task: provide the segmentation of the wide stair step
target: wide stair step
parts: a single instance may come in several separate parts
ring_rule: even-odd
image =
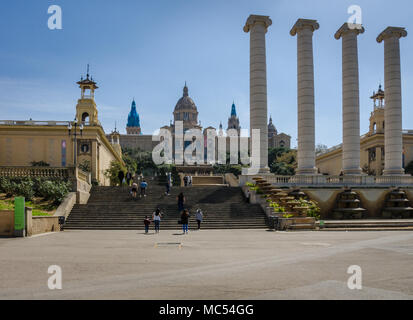
[[[146,216],[151,217],[156,208],[160,208],[164,213],[161,223],[161,230],[178,230],[182,228],[178,222],[180,215],[178,211],[176,198],[180,192],[184,193],[186,199],[185,208],[189,209],[191,216],[189,222],[189,229],[196,229],[195,211],[199,208],[203,211],[204,217],[201,229],[262,229],[267,228],[267,217],[259,205],[246,203],[241,188],[235,188],[224,186],[211,186],[173,187],[169,196],[164,195],[165,187],[150,184],[145,197],[133,199],[130,194],[130,190],[126,187],[93,187],[88,204],[74,206],[65,223],[65,229],[106,230],[143,230],[143,221]],[[155,226],[152,222],[151,229]]]

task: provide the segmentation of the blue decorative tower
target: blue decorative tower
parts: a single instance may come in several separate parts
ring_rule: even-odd
[[[231,114],[228,120],[228,126],[227,130],[231,129],[235,129],[239,132],[241,128],[239,123],[239,119],[237,116],[235,103],[233,103],[231,109]]]
[[[126,129],[127,133],[128,134],[133,135],[131,134],[137,135],[141,135],[140,119],[136,109],[136,104],[134,100],[133,101],[131,106],[131,110],[128,116],[128,120]]]

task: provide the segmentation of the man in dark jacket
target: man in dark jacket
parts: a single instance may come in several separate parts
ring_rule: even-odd
[[[124,173],[121,169],[118,173],[119,185],[122,186],[123,181],[124,177]]]
[[[130,186],[130,181],[131,181],[133,176],[132,175],[132,174],[129,170],[126,175],[126,181],[128,186]]]

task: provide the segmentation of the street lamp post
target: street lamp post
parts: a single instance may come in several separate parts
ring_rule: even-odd
[[[83,123],[80,123],[80,125],[78,125],[78,121],[76,117],[73,122],[69,122],[68,127],[68,132],[69,136],[73,136],[74,148],[74,165],[76,168],[77,164],[77,136],[79,135],[78,130],[79,127],[80,135],[81,136],[83,136]]]

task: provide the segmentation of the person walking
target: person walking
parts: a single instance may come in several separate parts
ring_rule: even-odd
[[[167,180],[165,185],[166,189],[165,195],[169,196],[170,190],[170,182]]]
[[[159,233],[160,228],[160,224],[162,216],[161,210],[158,207],[155,212],[153,214],[153,219],[155,226],[155,233]]]
[[[189,215],[189,213],[187,209],[184,209],[181,215],[181,221],[183,230],[183,234],[188,234]]]
[[[181,212],[184,210],[184,204],[186,199],[185,198],[184,194],[181,192],[178,196],[177,198],[178,202],[178,211]]]
[[[131,189],[132,193],[132,197],[136,199],[137,196],[138,186],[136,183],[133,183],[132,186],[132,191]]]
[[[144,224],[145,230],[145,234],[148,234],[149,230],[149,227],[151,223],[150,218],[149,220],[148,216],[145,216]]]
[[[123,181],[124,177],[124,173],[121,169],[118,173],[119,185],[122,186]]]
[[[201,223],[203,220],[203,214],[201,210],[201,209],[198,208],[196,212],[196,219],[198,227],[198,231],[199,229],[200,231]]]
[[[129,169],[126,175],[126,181],[128,186],[130,186],[130,181],[131,183],[132,177],[133,177],[131,171],[130,173]]]
[[[142,197],[142,194],[145,198],[146,196],[146,190],[148,186],[147,182],[145,181],[147,180],[143,180],[140,185],[141,192],[140,193],[140,197]]]

